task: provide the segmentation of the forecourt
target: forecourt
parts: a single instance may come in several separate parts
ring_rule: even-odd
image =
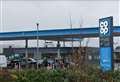
[[[103,71],[107,71],[112,70],[114,69],[113,54],[113,37],[118,36],[120,36],[120,26],[113,26],[113,17],[112,16],[108,17],[99,19],[99,27],[82,28],[63,29],[47,30],[28,31],[14,32],[1,32],[0,34],[0,38],[1,42],[3,40],[26,40],[26,50],[28,46],[28,40],[33,39],[38,39],[38,38],[42,40],[49,40],[58,41],[59,44],[59,41],[72,41],[70,40],[78,41],[81,39],[79,38],[84,38],[99,37],[99,44],[100,60],[100,66]]]

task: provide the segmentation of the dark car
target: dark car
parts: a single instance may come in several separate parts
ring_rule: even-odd
[[[15,68],[15,67],[19,68],[20,61],[18,60],[11,60],[7,65],[8,68],[11,69]]]
[[[20,62],[22,68],[31,67],[36,67],[37,63],[37,61],[35,59],[31,58],[25,58],[21,60],[21,64]]]

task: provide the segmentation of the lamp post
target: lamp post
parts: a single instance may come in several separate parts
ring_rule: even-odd
[[[37,29],[37,46],[36,57],[35,58],[37,59],[39,55],[39,23],[36,23]],[[37,70],[38,68],[38,62],[37,64]],[[40,58],[41,58],[41,57],[40,56]]]
[[[38,36],[39,28],[39,23],[36,23],[37,27],[37,53],[36,51],[37,55],[36,53],[37,57],[39,54],[39,34]]]

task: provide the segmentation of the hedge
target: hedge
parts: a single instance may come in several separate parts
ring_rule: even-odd
[[[0,82],[120,82],[120,71],[116,71],[102,72],[101,70],[94,68],[88,68],[85,70],[86,69],[76,68],[72,68],[72,69],[56,70],[38,69],[40,70],[31,69],[27,70],[29,69],[25,70],[12,70],[12,71],[10,70],[0,71]]]

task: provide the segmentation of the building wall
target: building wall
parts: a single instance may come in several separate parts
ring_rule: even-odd
[[[27,49],[28,55],[28,57],[38,58],[36,59],[40,58],[41,53],[43,57],[44,56],[50,56],[57,57],[57,54],[58,48],[54,47],[51,47],[47,48],[39,48],[39,53],[40,51],[39,55],[37,55],[36,50],[36,48],[29,48]],[[97,63],[98,63],[99,59],[99,49],[95,47],[89,47],[85,48],[85,53],[87,61],[87,63],[94,63],[92,64]],[[22,57],[22,55],[25,56],[26,50],[25,48],[4,48],[4,53],[6,56],[10,56],[12,54],[20,54]],[[61,47],[60,49],[60,53],[62,57],[69,56],[67,55],[72,55],[72,48],[70,47]],[[76,47],[73,48],[75,52],[80,50],[82,48]]]

